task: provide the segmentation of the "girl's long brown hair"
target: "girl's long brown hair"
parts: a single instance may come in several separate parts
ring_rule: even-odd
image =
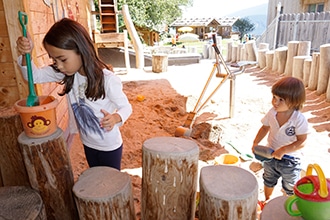
[[[96,53],[93,43],[88,33],[84,27],[79,23],[73,20],[66,18],[64,18],[54,24],[47,33],[43,40],[43,45],[48,44],[53,46],[59,48],[67,50],[74,50],[77,54],[81,55],[83,67],[85,73],[87,78],[87,86],[85,94],[88,99],[95,100],[105,97],[104,82],[103,69],[108,68],[106,64],[100,60]],[[58,95],[63,95],[69,92],[72,88],[74,76],[65,76],[60,84],[64,85],[63,91]]]

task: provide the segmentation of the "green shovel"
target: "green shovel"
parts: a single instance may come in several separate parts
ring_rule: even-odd
[[[28,95],[26,103],[26,106],[30,107],[39,105],[39,100],[34,88],[34,84],[32,71],[31,58],[29,53],[25,54],[27,68],[28,78],[29,95]],[[27,37],[26,25],[28,21],[28,18],[26,13],[19,11],[18,14],[19,20],[22,27],[24,37]]]

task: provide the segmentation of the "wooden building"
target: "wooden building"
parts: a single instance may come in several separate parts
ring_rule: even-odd
[[[269,0],[268,7],[267,25],[271,24],[272,22],[276,17],[277,11],[277,7],[279,3],[281,4],[281,8],[280,10],[281,14],[293,14],[297,13],[314,12],[330,11],[330,0]]]
[[[180,18],[174,21],[170,26],[175,28],[177,33],[180,32],[177,30],[183,27],[191,27],[192,29],[191,33],[192,33],[196,34],[200,36],[200,38],[207,36],[207,33],[215,32],[224,38],[230,38],[232,30],[232,25],[237,21],[238,17],[222,17],[220,18],[211,17],[207,18]]]

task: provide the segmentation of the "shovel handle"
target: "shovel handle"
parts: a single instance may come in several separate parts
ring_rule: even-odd
[[[27,37],[26,25],[28,21],[28,17],[26,13],[21,11],[18,11],[18,13],[19,21],[22,27],[23,32],[23,36],[26,37]]]
[[[34,88],[32,72],[32,67],[30,53],[27,53],[25,54],[26,62],[28,77],[28,83],[30,95],[35,96],[36,96],[36,93]],[[22,27],[23,35],[25,37],[27,37],[27,33],[26,26],[28,21],[28,17],[26,13],[21,11],[18,11],[18,15],[19,21]]]

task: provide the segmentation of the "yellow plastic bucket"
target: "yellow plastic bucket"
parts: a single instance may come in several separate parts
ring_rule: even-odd
[[[20,115],[21,120],[24,130],[25,134],[29,137],[34,138],[39,138],[51,135],[57,130],[56,112],[55,109],[58,104],[58,100],[51,96],[38,96],[40,105],[30,107],[26,105],[26,99],[22,99],[18,101],[13,106]]]
[[[221,154],[221,155],[215,158],[215,164],[218,165],[224,165],[239,166],[240,162],[240,160],[238,156],[231,154]]]

